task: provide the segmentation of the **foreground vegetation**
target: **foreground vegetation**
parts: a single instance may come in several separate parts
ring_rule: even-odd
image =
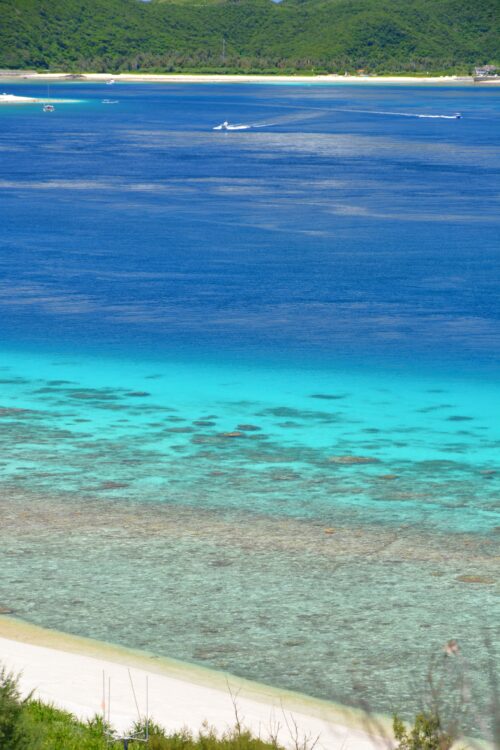
[[[118,71],[187,72],[353,72],[360,69],[374,73],[471,72],[474,65],[500,62],[500,19],[497,0],[483,0],[479,3],[461,0],[285,0],[278,4],[265,0],[156,0],[146,3],[135,0],[0,0],[0,68],[27,68],[93,72]]]
[[[123,747],[123,742],[112,741],[109,728],[99,716],[87,722],[81,722],[71,714],[30,697],[24,700],[20,697],[16,678],[4,671],[0,671],[0,750],[116,750]],[[149,723],[149,739],[147,743],[130,741],[129,750],[142,750],[146,747],[150,750],[278,750],[277,745],[264,742],[238,727],[219,738],[209,726],[196,737],[186,731],[167,735],[165,731],[154,723]],[[144,726],[133,726],[130,733],[144,736]]]
[[[98,715],[88,722],[79,721],[71,714],[35,699],[31,695],[22,700],[18,687],[17,679],[11,674],[0,668],[0,749],[5,750],[111,750],[124,747],[123,739],[114,741],[111,729]],[[148,723],[148,742],[129,741],[128,750],[138,750],[145,747],[151,750],[281,750],[276,737],[267,742],[253,736],[241,725],[236,704],[233,699],[235,710],[235,729],[219,737],[208,725],[196,736],[186,731],[169,734],[153,722]],[[418,714],[412,726],[406,726],[398,717],[394,717],[393,729],[396,746],[391,738],[387,745],[399,750],[450,750],[459,736],[459,724],[443,724],[439,709],[433,708]],[[291,717],[291,725],[285,717],[285,721],[290,733],[291,744],[297,750],[314,750],[319,739],[300,734],[300,730]],[[367,724],[376,735],[386,736],[382,727],[367,712]],[[145,738],[145,724],[138,723],[131,728],[130,735]],[[460,714],[464,707],[460,704]]]

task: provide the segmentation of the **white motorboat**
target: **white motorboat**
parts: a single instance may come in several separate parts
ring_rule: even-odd
[[[224,130],[228,131],[243,130],[250,129],[252,125],[238,124],[230,124],[227,120],[217,126],[213,127],[213,130],[219,130],[217,131]]]

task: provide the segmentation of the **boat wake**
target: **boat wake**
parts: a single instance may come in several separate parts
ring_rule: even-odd
[[[404,117],[420,119],[433,119],[456,120],[462,119],[462,115],[459,111],[451,114],[440,114],[418,113],[391,111],[355,109],[339,108],[337,112],[361,113],[378,115]],[[233,124],[226,120],[220,124],[213,127],[213,131],[239,131],[276,126],[282,123],[289,122],[321,116],[316,113],[308,116],[303,114],[281,118],[273,122],[258,122],[246,124],[241,123],[237,124]],[[329,110],[324,110],[322,114],[327,114]]]
[[[341,111],[383,115],[415,118],[422,119],[442,119],[453,120],[462,119],[462,114],[458,112],[449,115],[437,114],[416,113],[402,112],[388,111],[376,110],[342,109]]]
[[[441,115],[421,114],[417,115],[418,118],[439,119],[461,119],[462,115],[460,113],[456,113],[452,115]]]

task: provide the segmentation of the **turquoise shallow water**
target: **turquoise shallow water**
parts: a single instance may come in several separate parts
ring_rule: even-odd
[[[19,354],[5,353],[2,374],[3,405],[4,477],[18,486],[78,493],[112,482],[119,483],[120,497],[149,499],[199,507],[244,510],[279,516],[327,521],[332,515],[368,524],[413,523],[439,531],[491,533],[497,521],[499,425],[495,383],[484,382],[479,390],[473,381],[396,373],[245,366],[227,362],[131,361],[80,356],[73,360],[39,352]]]
[[[219,362],[139,361],[10,351],[5,353],[2,371],[2,600],[29,621],[196,662],[335,701],[355,703],[362,697],[378,710],[417,709],[429,659],[451,636],[459,639],[471,664],[475,700],[486,717],[488,697],[484,677],[498,614],[498,424],[492,385],[484,384],[479,394],[472,381],[353,371],[235,366]],[[474,715],[467,726],[484,734],[484,728]]]
[[[365,698],[374,710],[412,712],[419,707],[429,659],[451,638],[458,639],[468,666],[473,708],[465,720],[467,730],[487,737],[491,711],[487,671],[497,649],[500,429],[498,387],[498,212],[492,187],[498,179],[498,91],[452,87],[115,86],[116,106],[102,106],[103,86],[63,84],[56,95],[81,101],[60,106],[48,117],[37,107],[13,107],[0,111],[2,250],[0,257],[0,512],[0,604],[41,625],[148,650],[351,705]],[[211,127],[226,118],[260,125],[242,133],[215,133]],[[11,84],[12,94],[41,95],[34,84]],[[462,120],[415,117],[462,111]]]

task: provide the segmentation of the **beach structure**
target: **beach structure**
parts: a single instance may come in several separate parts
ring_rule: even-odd
[[[493,75],[497,72],[497,68],[495,65],[483,65],[485,66],[476,67],[473,74],[477,77],[483,77]]]
[[[494,65],[484,65],[486,66],[476,67],[473,78],[474,82],[483,82],[496,81],[500,80],[497,67]]]
[[[109,744],[113,744],[117,742],[123,743],[124,750],[128,750],[130,742],[148,743],[149,737],[149,693],[148,674],[145,678],[145,691],[146,709],[144,719],[141,715],[134,685],[130,669],[127,669],[131,691],[137,712],[137,731],[132,731],[121,733],[111,728],[111,677],[106,677],[106,673],[103,669],[102,678],[102,700],[103,722],[109,728],[106,734]]]

